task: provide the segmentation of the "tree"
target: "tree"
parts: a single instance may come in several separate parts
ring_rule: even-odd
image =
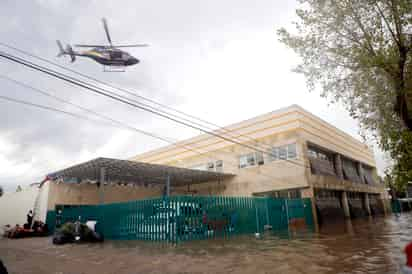
[[[320,87],[322,96],[329,98],[333,102],[340,101],[346,106],[352,117],[359,120],[363,133],[372,133],[382,148],[396,158],[396,164],[402,171],[407,166],[412,168],[412,163],[400,162],[405,160],[410,156],[395,154],[410,150],[408,140],[401,140],[396,138],[409,136],[412,129],[412,0],[299,0],[301,8],[296,10],[299,21],[294,23],[297,30],[293,33],[283,28],[277,31],[282,42],[297,52],[302,58],[302,62],[295,70],[305,76],[310,90]]]
[[[292,48],[302,57],[303,63],[297,67],[297,71],[304,74],[312,90],[319,83],[325,96],[329,96],[334,100],[340,100],[346,103],[353,116],[359,117],[363,124],[374,129],[377,121],[383,116],[390,116],[394,112],[407,128],[412,130],[412,1],[408,0],[298,0],[303,8],[296,11],[300,22],[295,23],[297,34],[292,34],[283,28],[278,31],[282,42]]]
[[[0,197],[3,196],[4,192],[2,185],[1,187],[0,185]]]

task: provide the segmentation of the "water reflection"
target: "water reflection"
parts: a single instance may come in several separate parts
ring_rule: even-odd
[[[406,262],[402,251],[407,242],[412,240],[412,214],[404,214],[400,217],[392,216],[377,218],[367,218],[320,226],[319,232],[309,231],[292,231],[274,234],[267,231],[260,240],[253,236],[240,236],[229,239],[217,239],[186,242],[174,245],[146,243],[139,241],[121,241],[111,242],[112,248],[128,253],[132,250],[137,253],[158,256],[161,260],[173,262],[175,258],[181,256],[190,260],[197,260],[196,271],[210,273],[214,269],[224,269],[238,273],[398,273],[400,266]]]

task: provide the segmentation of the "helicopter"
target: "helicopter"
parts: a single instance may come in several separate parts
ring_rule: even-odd
[[[116,68],[123,69],[127,66],[131,66],[139,63],[140,61],[127,52],[120,49],[120,48],[135,47],[145,47],[149,45],[145,44],[119,45],[113,45],[109,32],[107,21],[105,18],[102,18],[103,25],[109,45],[83,44],[78,44],[74,45],[75,47],[86,48],[91,48],[90,50],[82,51],[83,52],[74,51],[72,47],[68,43],[64,50],[62,43],[58,40],[56,40],[59,50],[57,57],[60,57],[66,55],[70,56],[72,62],[76,61],[76,56],[82,57],[86,57],[90,58],[99,63],[103,65],[105,71],[117,71]]]

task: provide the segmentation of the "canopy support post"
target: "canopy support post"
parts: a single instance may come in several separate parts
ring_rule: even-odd
[[[104,191],[105,177],[105,169],[106,168],[102,167],[100,169],[100,176],[99,193],[99,204],[104,204]]]

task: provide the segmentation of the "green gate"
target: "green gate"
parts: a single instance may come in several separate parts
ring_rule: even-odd
[[[54,221],[52,227],[67,222],[94,220],[97,221],[96,230],[102,233],[106,239],[133,239],[177,242],[181,241],[219,237],[227,237],[238,234],[261,233],[270,228],[275,232],[289,229],[289,226],[297,220],[311,226],[313,223],[310,199],[295,199],[291,200],[283,199],[252,197],[197,196],[173,196],[169,197],[99,205],[57,205],[54,217],[50,212],[50,221]]]

